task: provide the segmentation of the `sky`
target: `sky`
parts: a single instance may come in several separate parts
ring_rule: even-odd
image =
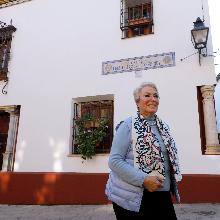
[[[209,7],[210,21],[212,38],[213,48],[213,52],[217,52],[215,59],[215,69],[216,75],[220,73],[220,1],[218,0],[209,0],[208,3],[209,3]]]

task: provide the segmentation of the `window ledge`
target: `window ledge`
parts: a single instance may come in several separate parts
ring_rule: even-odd
[[[150,32],[152,33],[138,35],[130,37],[121,37],[122,40],[129,39],[137,38],[140,37],[144,37],[150,35],[154,35],[154,32]]]
[[[97,154],[92,157],[103,156],[109,156],[109,153],[97,153]],[[77,157],[81,158],[81,154],[68,154],[67,157],[74,157],[79,158]]]

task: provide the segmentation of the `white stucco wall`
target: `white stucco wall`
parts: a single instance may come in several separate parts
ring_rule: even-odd
[[[202,58],[202,66],[199,65],[197,54],[181,62],[180,59],[196,52],[192,45],[190,32],[197,17],[201,15],[201,0],[195,0],[180,1],[172,0],[164,1],[154,0],[154,30],[156,34],[122,40],[120,28],[120,0],[75,1],[69,0],[63,2],[56,0],[33,0],[33,1],[0,10],[1,21],[8,22],[13,18],[13,24],[17,29],[14,35],[10,68],[10,78],[7,95],[0,95],[0,105],[21,105],[21,109],[16,152],[15,171],[41,171],[108,172],[108,155],[98,155],[92,160],[82,163],[82,159],[78,156],[68,157],[71,137],[71,103],[74,98],[86,96],[113,94],[115,98],[114,115],[115,124],[133,113],[135,109],[132,94],[133,88],[143,81],[154,81],[158,86],[161,98],[158,114],[169,124],[178,145],[181,165],[183,173],[220,173],[219,156],[203,156],[201,152],[196,86],[215,84],[215,75],[212,57]],[[101,75],[101,65],[104,61],[171,52],[176,52],[176,66],[167,68],[142,71],[142,77],[136,78],[134,73],[123,73],[105,76]],[[212,51],[211,34],[208,43],[209,51]],[[209,17],[205,13],[206,25],[209,25]],[[204,6],[207,11],[206,0]]]

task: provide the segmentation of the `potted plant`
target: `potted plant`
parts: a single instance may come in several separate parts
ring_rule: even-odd
[[[108,120],[105,118],[95,118],[89,115],[85,115],[81,117],[75,119],[74,118],[76,127],[75,144],[78,153],[82,155],[82,157],[84,160],[88,159],[92,159],[92,156],[94,156],[96,152],[95,151],[96,146],[97,146],[102,142],[104,138],[107,134],[107,130],[108,126],[107,127]]]

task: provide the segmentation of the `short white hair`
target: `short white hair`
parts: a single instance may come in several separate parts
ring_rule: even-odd
[[[150,82],[144,82],[142,83],[133,91],[134,99],[136,103],[137,104],[140,100],[140,94],[141,90],[145,87],[150,87],[154,88],[157,92],[158,94],[158,90],[157,87],[154,83]]]

